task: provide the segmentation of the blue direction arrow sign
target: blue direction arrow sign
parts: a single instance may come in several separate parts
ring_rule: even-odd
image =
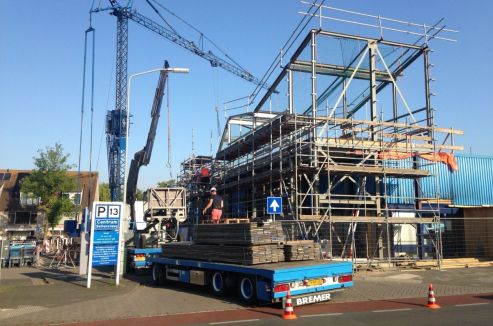
[[[282,212],[282,197],[267,197],[267,214],[281,214]]]

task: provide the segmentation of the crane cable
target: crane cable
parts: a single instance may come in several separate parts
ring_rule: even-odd
[[[235,65],[242,70],[246,72],[248,72],[248,70],[247,70],[243,67],[231,57],[223,50],[211,39],[208,37],[198,29],[188,22],[171,11],[156,0],[146,0],[146,2],[152,1],[153,2],[158,6],[160,7],[190,28],[199,34],[201,39],[205,39],[211,43],[215,48],[227,58]],[[162,18],[165,23],[169,25],[166,21],[157,10],[154,6],[151,5],[158,15]],[[173,31],[177,34],[175,30],[173,28]]]
[[[89,189],[88,202],[89,204],[91,195],[90,191],[92,186],[91,184],[92,168],[92,147],[93,125],[94,101],[94,77],[95,55],[95,30],[92,26],[92,14],[90,13],[89,23],[89,28],[86,29],[84,37],[83,73],[82,80],[82,90],[81,109],[80,130],[79,145],[78,162],[77,183],[76,187],[79,197],[82,193],[81,188],[81,166],[82,154],[83,132],[84,117],[86,90],[86,74],[87,68],[88,38],[90,33],[92,35],[91,74],[91,87],[90,102],[91,116],[90,139],[89,168],[89,173],[90,175],[88,185]],[[78,210],[82,202],[82,198],[80,196],[78,202],[74,208],[74,216],[77,221]]]
[[[164,22],[175,34],[179,34],[177,32],[167,21],[161,14],[158,10],[149,0],[145,0],[149,5],[155,12]]]

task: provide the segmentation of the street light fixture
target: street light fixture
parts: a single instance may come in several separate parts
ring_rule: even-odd
[[[127,112],[126,121],[125,156],[125,172],[123,188],[124,187],[123,201],[126,202],[126,195],[127,191],[126,187],[127,179],[127,170],[128,148],[129,131],[130,117],[130,105],[131,83],[133,78],[139,76],[148,74],[156,72],[177,73],[189,73],[189,68],[169,67],[165,68],[157,68],[145,71],[132,74],[128,77],[127,88]]]

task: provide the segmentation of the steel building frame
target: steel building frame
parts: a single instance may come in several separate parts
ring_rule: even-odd
[[[327,256],[393,263],[404,259],[399,254],[400,233],[404,224],[415,229],[416,238],[412,242],[416,254],[404,256],[411,259],[433,258],[441,262],[440,191],[435,169],[443,153],[453,161],[453,152],[463,148],[454,144],[454,135],[464,134],[459,130],[436,127],[431,102],[428,44],[416,45],[313,29],[307,35],[266,94],[252,112],[232,116],[227,121],[216,156],[223,168],[216,174],[214,182],[225,197],[225,216],[247,217],[253,220],[267,217],[265,202],[266,196],[282,196],[284,200],[282,220],[291,225],[293,238],[314,238],[324,243]],[[415,107],[407,101],[398,82],[406,78],[404,72],[420,63],[422,67],[422,107]],[[334,62],[329,42],[350,43],[356,54],[344,62]],[[423,190],[421,183],[426,178],[436,180],[434,189]],[[353,84],[364,85],[364,91],[352,93]],[[282,104],[273,109],[273,98],[282,98]],[[394,180],[399,180],[400,189],[392,188]],[[379,99],[385,97],[387,105],[379,104]]]

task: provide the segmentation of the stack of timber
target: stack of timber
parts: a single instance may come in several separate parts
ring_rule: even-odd
[[[283,246],[279,244],[257,245],[246,246],[230,245],[214,245],[194,244],[190,242],[177,242],[173,243],[165,244],[163,250],[163,256],[170,258],[178,258],[204,260],[211,262],[220,262],[244,265],[249,265],[280,262],[284,260]]]
[[[215,224],[203,224],[195,226],[193,243],[189,242],[170,243],[163,246],[163,256],[170,258],[178,258],[204,260],[215,262],[221,262],[245,265],[249,265],[269,263],[274,263],[284,261],[284,255],[283,244],[285,240],[280,222],[274,222],[259,226],[255,223]]]
[[[282,227],[280,222],[272,222],[259,226],[255,223],[220,224],[208,224],[196,225],[194,232],[194,242],[197,244],[212,244],[235,245],[252,245],[275,244],[283,243],[285,239]]]
[[[312,240],[304,240],[300,241],[287,241],[284,247],[285,261],[292,261],[311,260],[320,259],[321,248],[320,244],[316,243]]]

